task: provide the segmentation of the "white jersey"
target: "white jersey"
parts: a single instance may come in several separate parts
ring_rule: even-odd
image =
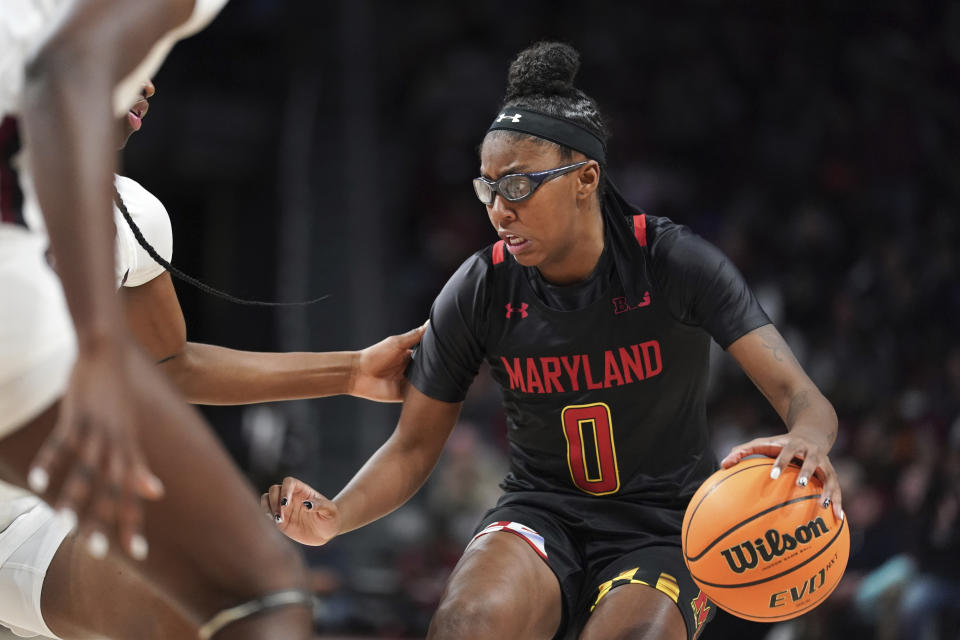
[[[172,258],[172,230],[169,216],[163,204],[152,194],[132,179],[116,175],[115,185],[130,215],[146,240],[166,262],[170,262]],[[157,263],[140,244],[120,211],[115,204],[114,209],[115,224],[117,229],[116,244],[116,287],[135,287],[143,285],[164,272],[164,267]]]
[[[60,283],[46,260],[47,238],[28,172],[16,118],[21,110],[25,63],[68,11],[75,0],[0,0],[0,439],[30,421],[63,394],[75,359],[76,339]],[[52,510],[37,498],[0,483],[0,622],[24,637],[39,635],[54,637],[42,619],[40,596],[44,573],[69,529],[53,517]],[[114,110],[119,117],[126,112],[176,41],[201,30],[228,0],[195,0],[195,8],[188,21],[162,38],[132,72],[117,85],[113,98]],[[131,179],[116,177],[116,186],[134,220],[160,255],[169,260],[173,248],[169,219],[161,203]],[[117,285],[138,286],[157,276],[163,270],[138,245],[126,221],[115,207]]]
[[[24,63],[38,51],[44,40],[54,31],[73,4],[75,0],[3,0],[3,10],[0,14],[0,116],[18,113],[24,81]],[[215,17],[228,0],[195,0],[194,10],[186,22],[169,32],[158,41],[130,74],[117,85],[113,98],[114,114],[121,117],[134,103],[142,88],[158,69],[175,43],[200,31]]]
[[[65,386],[75,349],[73,332],[59,283],[45,260],[45,238],[20,226],[0,224],[0,364],[0,436],[28,419],[59,396]],[[115,183],[129,213],[145,239],[167,263],[172,259],[172,230],[167,210],[157,198],[132,179],[116,175]],[[135,287],[145,284],[162,273],[165,269],[153,259],[136,239],[129,225],[115,205],[116,238],[115,243],[116,287]]]
[[[0,123],[16,118],[21,109],[25,64],[54,30],[69,10],[75,0],[3,0],[0,15]],[[119,118],[133,105],[147,81],[154,75],[175,43],[201,30],[212,20],[228,0],[195,0],[194,11],[187,21],[161,38],[131,73],[119,83],[114,92],[113,103],[115,113]],[[22,150],[6,160],[14,172],[0,170],[0,202],[10,202],[9,190],[19,189],[17,197],[22,199],[21,221],[32,230],[43,233],[43,221],[27,171],[26,151]],[[4,137],[0,134],[0,163],[4,163]],[[10,222],[8,213],[4,212],[3,221]],[[14,177],[19,184],[6,184]]]
[[[0,0],[0,438],[29,421],[63,394],[75,359],[76,339],[60,283],[44,257],[49,243],[24,156],[30,151],[22,148],[17,119],[22,103],[25,65],[71,8],[76,0]],[[117,87],[113,102],[118,116],[126,112],[176,41],[202,29],[228,0],[195,0],[194,12],[185,23],[164,36]],[[117,258],[125,263],[117,277],[131,286],[145,282],[159,273],[159,267],[141,253],[124,221],[118,225]],[[148,216],[142,226],[152,228],[153,214],[163,207],[134,182],[119,178],[118,185],[133,217]],[[158,234],[153,241],[169,257],[169,228],[165,236]]]
[[[55,637],[43,620],[39,597],[45,573],[63,539],[70,531],[69,525],[55,518],[53,510],[35,495],[0,481],[0,625],[10,628],[18,637]],[[157,198],[132,179],[116,175],[115,185],[130,215],[146,240],[162,258],[169,262],[172,256],[172,228],[166,209]],[[165,271],[140,244],[119,209],[115,205],[114,214],[116,229],[116,283],[118,288],[141,286]],[[62,386],[70,362],[61,355],[72,353],[71,347],[54,349],[54,367],[36,366],[27,377],[39,373],[38,383],[21,386],[27,396],[14,393],[0,394],[0,409],[8,405],[14,413],[44,405],[44,401],[23,401],[39,391],[42,397],[49,397],[49,390]],[[19,313],[15,311],[7,318],[0,307],[0,352],[3,352],[3,336],[30,335],[34,328],[23,323]],[[0,229],[0,242],[19,234],[37,242],[39,235],[6,224],[7,229]],[[41,330],[35,336],[64,334],[62,327],[51,330]],[[24,274],[23,263],[12,263],[13,274]],[[59,292],[56,287],[40,287],[44,290]],[[6,344],[16,343],[20,339],[9,339]],[[27,342],[37,342],[28,337]]]

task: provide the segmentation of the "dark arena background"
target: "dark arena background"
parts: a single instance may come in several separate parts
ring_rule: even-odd
[[[143,127],[124,152],[125,171],[164,201],[174,222],[176,266],[236,295],[272,300],[330,299],[309,307],[274,310],[238,307],[177,282],[191,340],[256,350],[338,350],[359,348],[424,322],[433,298],[461,261],[496,238],[469,182],[480,171],[476,148],[499,105],[511,56],[537,39],[559,39],[578,47],[583,59],[577,85],[598,100],[611,126],[610,170],[630,199],[650,213],[685,223],[729,254],[840,417],[840,435],[832,453],[853,535],[849,568],[829,601],[800,619],[776,625],[749,624],[722,614],[704,631],[705,639],[916,638],[917,620],[937,618],[935,638],[960,638],[960,142],[960,2],[641,3],[637,2],[376,2],[369,0],[232,0],[211,28],[177,47],[156,79],[157,93]],[[495,501],[505,469],[505,427],[496,387],[481,372],[437,469],[420,494],[393,515],[320,549],[304,548],[322,598],[316,629],[321,637],[422,638],[449,572],[482,512]],[[297,475],[332,497],[391,431],[400,408],[337,397],[309,402],[204,410],[258,492],[287,475]],[[716,347],[708,412],[716,452],[722,457],[733,443],[784,430],[777,416],[732,360]],[[233,497],[211,496],[210,508]]]

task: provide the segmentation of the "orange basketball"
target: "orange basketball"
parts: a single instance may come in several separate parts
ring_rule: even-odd
[[[682,545],[685,562],[694,580],[705,594],[721,608],[739,617],[754,621],[771,622],[789,619],[810,611],[824,601],[837,585],[846,567],[849,553],[849,528],[846,521],[835,518],[832,508],[822,508],[822,483],[813,476],[805,488],[795,485],[800,466],[790,464],[776,481],[769,478],[773,459],[750,458],[710,476],[695,493],[685,513],[682,528]]]

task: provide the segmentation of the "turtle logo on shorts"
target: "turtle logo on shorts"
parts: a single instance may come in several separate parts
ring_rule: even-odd
[[[698,597],[690,601],[696,623],[696,628],[692,636],[694,639],[697,638],[702,629],[703,625],[707,621],[711,608],[706,595],[700,590]]]

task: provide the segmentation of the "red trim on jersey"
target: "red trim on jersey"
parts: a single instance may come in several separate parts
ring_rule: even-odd
[[[492,260],[494,265],[500,264],[504,261],[505,253],[505,241],[501,240],[494,244],[492,252]]]
[[[637,241],[640,246],[647,246],[646,231],[646,222],[644,213],[643,214],[633,216],[633,220],[634,234]]]

